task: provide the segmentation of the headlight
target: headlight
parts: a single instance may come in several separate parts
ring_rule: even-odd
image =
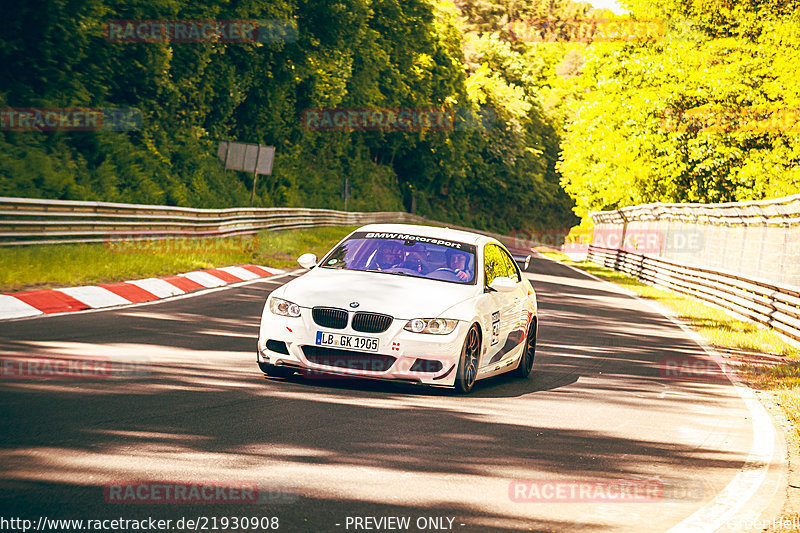
[[[417,333],[421,333],[441,335],[445,335],[451,333],[456,327],[458,323],[458,320],[448,319],[413,319],[408,321],[404,328],[405,330]]]
[[[300,307],[296,304],[292,302],[278,298],[271,298],[269,303],[271,312],[278,315],[290,317],[300,317]]]

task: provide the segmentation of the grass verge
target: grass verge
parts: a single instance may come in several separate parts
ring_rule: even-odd
[[[214,239],[210,238],[187,238],[150,241],[112,241],[104,243],[45,245],[4,247],[0,256],[0,292],[6,293],[34,289],[77,286],[175,274],[194,270],[249,263],[281,268],[297,268],[296,258],[303,253],[310,252],[320,257],[342,238],[355,229],[354,225],[293,230],[262,231],[255,235]]]

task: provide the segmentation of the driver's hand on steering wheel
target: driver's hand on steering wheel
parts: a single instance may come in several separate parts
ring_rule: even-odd
[[[455,269],[454,270],[455,274],[458,279],[464,281],[468,279],[469,279],[469,274],[465,270]]]

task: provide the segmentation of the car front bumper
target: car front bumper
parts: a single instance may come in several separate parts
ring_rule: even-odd
[[[416,333],[404,330],[407,319],[394,319],[388,330],[381,333],[366,333],[353,330],[349,325],[343,329],[332,329],[319,326],[312,320],[310,308],[301,308],[301,317],[286,317],[273,314],[267,310],[262,318],[258,342],[257,361],[263,363],[296,368],[308,375],[340,375],[344,376],[405,381],[429,385],[450,387],[454,386],[457,367],[465,336],[471,324],[460,320],[454,331],[446,335],[439,335]],[[318,332],[374,338],[378,340],[377,352],[370,352],[317,346]]]

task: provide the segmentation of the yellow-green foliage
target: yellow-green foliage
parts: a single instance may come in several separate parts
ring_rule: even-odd
[[[631,0],[627,2],[638,19],[659,21],[664,34],[655,41],[636,44],[617,42],[594,43],[586,48],[586,62],[581,76],[573,80],[561,162],[562,184],[577,203],[576,213],[583,218],[588,212],[647,202],[715,202],[779,197],[800,192],[800,170],[795,163],[800,152],[797,133],[800,127],[800,16],[795,5],[788,1]]]

